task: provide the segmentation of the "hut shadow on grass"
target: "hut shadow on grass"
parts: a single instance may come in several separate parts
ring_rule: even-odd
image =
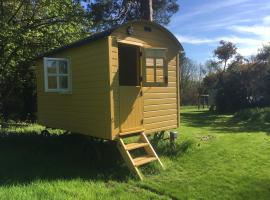
[[[266,132],[268,136],[270,133],[270,124],[257,121],[245,121],[232,116],[224,115],[219,114],[205,110],[203,111],[191,111],[187,113],[181,113],[181,121],[192,127],[203,127],[208,128],[211,130],[222,133],[232,133],[247,132],[249,133],[261,131]]]
[[[0,185],[21,184],[26,184],[36,180],[76,179],[77,178],[88,180],[108,180],[125,181],[130,175],[130,171],[125,167],[120,155],[114,143],[110,142],[100,142],[89,140],[84,136],[72,134],[68,135],[51,135],[45,136],[35,133],[37,132],[27,133],[18,133],[2,132],[0,135]]]

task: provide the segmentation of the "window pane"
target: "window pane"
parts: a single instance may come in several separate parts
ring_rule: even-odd
[[[147,68],[146,71],[146,82],[154,82],[154,68]]]
[[[55,76],[48,76],[48,89],[57,89],[57,77]]]
[[[164,65],[164,59],[162,58],[157,58],[156,61],[156,66],[163,67]]]
[[[154,64],[154,58],[146,58],[146,66],[152,66],[153,68]]]
[[[164,76],[163,69],[158,69],[157,67],[156,72],[156,82],[164,82]]]
[[[60,89],[68,89],[68,77],[66,76],[60,76],[59,79]]]
[[[60,62],[59,60],[59,73],[62,74],[68,74],[68,68],[67,61],[65,61],[61,60]]]
[[[47,60],[47,73],[49,73],[53,74],[57,73],[57,61],[53,60]]]

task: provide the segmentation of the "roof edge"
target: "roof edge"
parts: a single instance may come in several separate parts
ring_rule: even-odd
[[[155,26],[166,32],[176,43],[179,49],[179,50],[183,51],[184,49],[180,42],[179,41],[168,29],[157,23],[152,21],[142,20],[133,20],[135,21],[130,21],[121,25],[117,26],[102,32],[96,33],[87,37],[71,43],[54,49],[52,50],[37,56],[32,60],[36,60],[39,59],[43,57],[49,56],[53,54],[57,53],[70,48],[78,47],[93,41],[104,38],[111,35],[114,31],[122,26],[133,23],[140,22],[147,23]]]

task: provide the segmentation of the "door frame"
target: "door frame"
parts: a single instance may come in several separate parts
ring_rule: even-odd
[[[143,128],[134,130],[135,129],[130,128],[130,132],[129,130],[122,131],[121,127],[122,123],[121,118],[121,99],[120,94],[121,96],[121,91],[120,87],[126,87],[123,85],[121,86],[119,83],[119,134],[122,135],[132,133],[141,132],[145,130],[144,125],[144,106],[143,83],[143,46],[140,44],[129,43],[124,41],[118,41],[118,56],[119,54],[119,45],[123,45],[127,46],[136,47],[138,55],[137,54],[138,64],[138,69],[139,71],[137,75],[138,82],[139,84],[135,86],[129,86],[132,87],[140,88],[141,107],[142,122],[141,127]],[[119,59],[119,57],[117,58]],[[119,64],[119,60],[118,61]],[[128,85],[127,87],[129,87]]]

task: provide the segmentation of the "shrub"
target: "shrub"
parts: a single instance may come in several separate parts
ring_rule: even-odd
[[[258,108],[254,108],[244,109],[236,113],[235,112],[234,118],[238,119],[239,120],[250,121],[255,122],[270,123],[270,107],[260,108],[256,107]]]

